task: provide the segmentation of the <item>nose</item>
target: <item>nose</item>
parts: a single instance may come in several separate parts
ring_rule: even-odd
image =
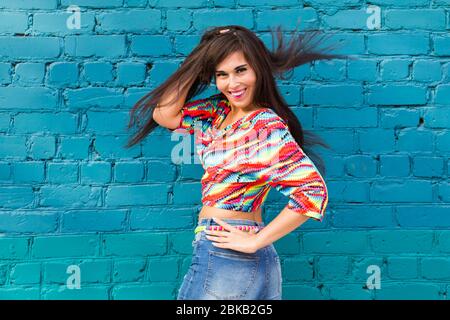
[[[229,90],[233,90],[239,88],[239,85],[238,80],[234,75],[230,75],[229,78],[228,86]]]

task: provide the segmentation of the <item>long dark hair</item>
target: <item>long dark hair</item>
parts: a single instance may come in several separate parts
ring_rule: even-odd
[[[275,32],[271,29],[273,51],[268,50],[263,42],[253,32],[246,28],[238,25],[208,28],[202,36],[200,42],[186,58],[179,68],[162,84],[143,97],[135,104],[130,113],[129,129],[137,123],[139,130],[129,141],[125,147],[128,148],[138,143],[158,125],[152,118],[153,111],[165,92],[177,88],[179,96],[181,90],[188,90],[186,101],[207,89],[215,77],[215,67],[230,54],[237,51],[242,51],[246,60],[254,70],[257,76],[255,87],[254,101],[255,105],[263,105],[269,107],[285,120],[292,135],[304,152],[314,163],[322,174],[325,174],[325,167],[322,159],[311,149],[314,145],[319,144],[326,148],[331,148],[318,135],[303,129],[301,124],[295,115],[290,109],[276,86],[275,77],[285,80],[290,78],[292,74],[286,78],[286,73],[299,66],[315,60],[341,58],[346,57],[341,55],[323,53],[324,49],[319,50],[318,46],[325,37],[317,31],[312,31],[300,34],[296,28],[292,33],[290,41],[286,44],[280,25]],[[275,35],[279,45],[274,49]],[[140,119],[146,119],[144,126],[140,125]],[[175,97],[173,102],[177,101],[180,97]],[[228,32],[219,32],[228,29]]]

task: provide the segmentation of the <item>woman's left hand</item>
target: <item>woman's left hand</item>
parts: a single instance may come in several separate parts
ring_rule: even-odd
[[[256,239],[256,231],[252,230],[248,231],[244,231],[240,230],[225,222],[218,218],[214,218],[214,221],[224,228],[225,230],[223,231],[205,230],[206,236],[207,239],[212,241],[213,245],[220,248],[229,249],[246,253],[255,253],[258,249]]]

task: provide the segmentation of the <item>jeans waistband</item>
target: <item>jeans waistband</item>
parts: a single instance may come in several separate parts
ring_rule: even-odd
[[[265,226],[264,222],[258,222],[253,220],[241,219],[220,219],[223,221],[231,225],[239,225],[254,226],[263,227]],[[198,222],[198,226],[202,226],[203,225],[208,227],[211,226],[218,226],[220,225],[211,218],[203,218]]]
[[[256,229],[256,231],[258,231],[263,228],[265,227],[265,226],[264,222],[259,222],[251,220],[243,219],[220,219],[226,223],[235,226],[242,226],[242,230],[247,231],[251,229]],[[196,233],[203,230],[208,229],[210,229],[216,227],[220,228],[220,224],[216,222],[211,218],[202,218],[198,223],[197,227],[196,227],[194,232]]]

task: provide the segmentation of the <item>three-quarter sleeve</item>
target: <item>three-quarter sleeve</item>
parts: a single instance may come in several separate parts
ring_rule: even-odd
[[[181,112],[181,117],[180,122],[177,127],[173,129],[168,129],[171,131],[177,131],[175,132],[194,134],[194,130],[197,128],[198,129],[204,130],[206,126],[210,124],[216,113],[218,99],[218,95],[213,95],[213,96],[206,98],[188,102],[182,107]]]
[[[303,151],[291,134],[285,122],[280,117],[280,120],[272,122],[266,126],[266,139],[262,140],[261,152],[264,168],[261,173],[265,176],[270,186],[281,192],[284,195],[289,197],[288,208],[298,213],[322,222],[328,201],[328,194],[326,185],[322,177],[314,164],[310,159]]]

